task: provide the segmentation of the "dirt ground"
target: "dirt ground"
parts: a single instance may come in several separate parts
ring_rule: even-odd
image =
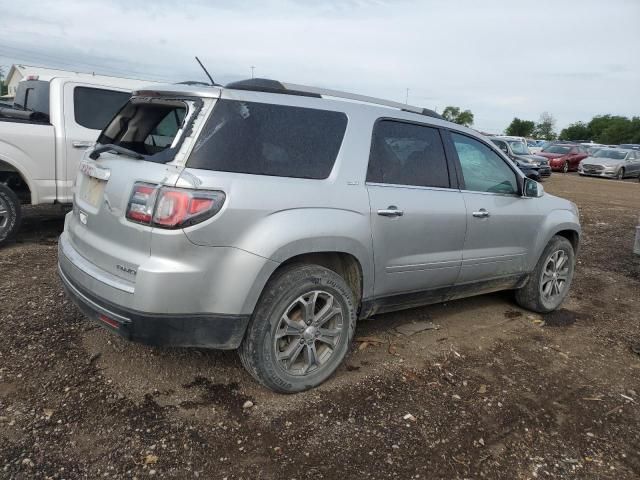
[[[56,273],[56,240],[64,225],[56,211],[29,211],[18,242],[0,251],[0,478],[25,479],[127,478],[298,479],[368,478],[421,479],[487,478],[491,479],[566,478],[626,479],[640,477],[640,357],[631,346],[640,343],[640,258],[632,253],[635,229],[640,213],[640,184],[556,174],[544,184],[547,191],[573,200],[580,208],[584,234],[573,290],[562,310],[544,317],[519,309],[508,292],[386,315],[359,324],[353,352],[334,378],[318,389],[293,396],[275,395],[257,385],[242,368],[235,353],[152,348],[125,342],[83,319],[63,294]],[[430,322],[436,327],[407,336],[399,331],[418,322]],[[248,399],[255,405],[242,408]]]

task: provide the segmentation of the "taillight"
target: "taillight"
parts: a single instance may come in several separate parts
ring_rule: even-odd
[[[141,183],[136,183],[131,194],[126,216],[130,220],[166,229],[182,228],[199,223],[213,216],[220,211],[226,198],[224,193],[219,191],[205,191],[153,186]]]
[[[158,190],[156,186],[142,183],[135,183],[130,198],[126,214],[126,218],[135,222],[149,224],[152,219],[156,196]]]

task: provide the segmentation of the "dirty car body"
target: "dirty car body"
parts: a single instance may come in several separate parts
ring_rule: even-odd
[[[577,210],[571,202],[543,193],[541,186],[527,179],[487,138],[428,112],[399,105],[347,101],[311,89],[299,91],[276,82],[248,81],[225,87],[192,87],[179,85],[136,91],[83,158],[76,182],[75,200],[59,242],[59,272],[67,293],[89,317],[129,339],[151,344],[228,349],[240,348],[244,366],[264,384],[278,391],[298,391],[317,385],[335,370],[345,354],[357,319],[383,312],[526,285],[550,241],[561,235],[577,249],[580,232]],[[274,365],[263,371],[259,363],[269,361]]]

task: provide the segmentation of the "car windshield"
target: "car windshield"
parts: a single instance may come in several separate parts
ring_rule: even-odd
[[[524,143],[525,142],[517,141],[510,141],[508,142],[512,150],[515,154],[519,154],[526,155],[530,154],[530,153],[527,147]]]
[[[593,155],[596,158],[607,158],[617,160],[623,160],[628,153],[622,150],[610,150],[604,149],[600,150]]]
[[[565,146],[555,145],[551,145],[542,150],[544,151],[542,152],[550,153],[565,154],[569,152],[571,148],[572,147]]]

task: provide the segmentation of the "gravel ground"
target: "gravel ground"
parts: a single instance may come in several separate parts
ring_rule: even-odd
[[[507,292],[376,317],[359,325],[351,357],[332,380],[314,391],[292,396],[275,395],[256,385],[240,365],[235,353],[146,347],[125,342],[83,319],[63,294],[56,273],[56,242],[64,224],[57,210],[29,210],[18,242],[0,250],[0,478],[24,479],[171,478],[241,479],[302,478],[505,478],[638,478],[640,474],[640,357],[631,346],[640,343],[640,258],[632,254],[634,231],[640,212],[640,184],[556,174],[544,184],[547,191],[574,200],[580,207],[584,233],[575,282],[564,309],[544,317],[519,309]],[[429,328],[409,336],[399,332],[421,321]]]

